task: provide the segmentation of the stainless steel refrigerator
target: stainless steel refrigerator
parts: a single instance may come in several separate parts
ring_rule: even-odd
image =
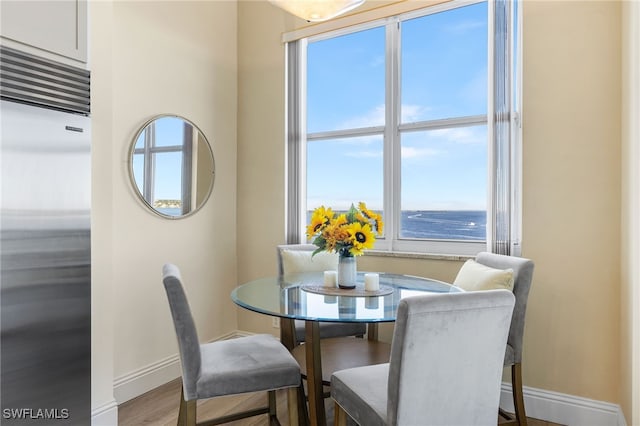
[[[0,116],[0,154],[1,176],[0,209],[0,406],[0,424],[5,425],[35,424],[40,425],[90,425],[91,365],[91,275],[90,234],[91,170],[89,100],[89,73],[2,47],[0,64],[2,73]]]

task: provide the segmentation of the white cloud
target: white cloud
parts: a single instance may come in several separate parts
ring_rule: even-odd
[[[478,133],[475,128],[465,127],[461,128],[451,128],[434,130],[433,135],[448,141],[463,144],[471,144],[486,143],[486,139],[483,134]]]
[[[379,55],[375,57],[374,57],[372,61],[369,63],[370,67],[375,68],[385,64],[385,56],[383,55]]]
[[[344,154],[345,156],[355,158],[382,158],[382,151],[359,151],[357,152],[349,152]]]
[[[425,119],[425,113],[431,109],[425,106],[417,105],[403,104],[401,108],[401,122],[406,123],[420,121]]]
[[[457,95],[462,99],[466,100],[469,104],[476,105],[481,102],[486,102],[487,96],[487,77],[486,70],[482,69],[476,72],[472,79],[460,87]]]
[[[340,128],[346,129],[355,128],[362,128],[380,126],[384,124],[385,120],[385,108],[384,104],[375,107],[363,115],[354,117],[343,122]]]
[[[456,24],[447,27],[447,32],[458,35],[466,33],[480,28],[483,28],[487,25],[483,21],[465,20],[467,21],[462,21]]]
[[[360,116],[356,116],[345,121],[341,124],[339,128],[345,129],[373,127],[385,125],[385,105],[381,104],[376,106],[371,110]],[[425,113],[431,109],[421,105],[402,104],[401,119],[403,123],[419,121],[425,119]]]
[[[415,159],[428,157],[432,157],[438,155],[439,155],[440,151],[428,148],[405,147],[401,147],[401,159]]]

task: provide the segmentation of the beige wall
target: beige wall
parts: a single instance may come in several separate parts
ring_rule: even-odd
[[[243,282],[263,275],[276,274],[276,255],[275,246],[283,240],[285,222],[284,165],[285,156],[284,147],[284,54],[280,39],[280,33],[290,26],[294,19],[278,10],[267,2],[239,1],[238,6],[238,132],[238,198],[237,215],[238,281]],[[238,328],[242,330],[274,332],[265,316],[238,310]]]
[[[616,2],[545,2],[529,1],[524,3],[524,93],[523,98],[524,182],[523,253],[536,261],[535,282],[530,295],[523,368],[525,385],[611,402],[619,402],[620,294],[620,117],[621,107],[620,4]]]
[[[176,340],[161,279],[161,268],[164,262],[175,262],[181,269],[201,341],[211,340],[236,329],[235,309],[228,296],[236,283],[236,230],[237,27],[236,2],[132,2],[99,2],[91,3],[91,41],[93,100],[94,185],[93,190],[94,325],[93,334],[94,387],[93,408],[109,399],[113,381],[177,354]],[[173,113],[189,118],[202,130],[211,143],[216,163],[215,187],[208,203],[197,214],[182,220],[162,219],[146,210],[135,196],[128,178],[127,155],[130,143],[138,128],[154,114]]]
[[[620,86],[620,4],[616,2],[550,2],[524,1],[524,88],[523,255],[535,259],[536,267],[529,303],[523,364],[525,385],[620,404],[620,204],[620,112],[621,99]],[[274,246],[284,240],[284,57],[279,34],[305,24],[264,2],[240,1],[239,5],[238,38],[239,42],[238,221],[238,280],[242,281],[276,272]],[[419,274],[451,280],[460,266],[459,262],[371,257],[359,259],[359,267]],[[245,330],[273,332],[269,322],[258,315],[238,310],[238,327]]]
[[[623,98],[622,127],[623,131],[622,168],[623,174],[622,193],[623,199],[622,232],[622,270],[621,321],[622,325],[621,344],[622,395],[621,402],[628,424],[633,425],[640,424],[640,261],[640,160],[640,84],[640,2],[624,2],[622,6],[623,62],[623,84],[622,88]]]
[[[112,381],[178,353],[160,278],[160,267],[167,260],[181,265],[202,341],[235,330],[276,332],[265,317],[234,308],[228,296],[235,283],[276,272],[274,246],[284,241],[285,183],[284,114],[284,55],[280,34],[305,24],[263,1],[222,2],[91,2],[91,37],[94,163],[93,194],[93,407],[111,399]],[[616,2],[539,2],[527,0],[524,6],[524,255],[537,261],[529,305],[524,358],[524,385],[616,403],[625,402],[625,414],[630,424],[629,380],[621,393],[621,359],[630,359],[621,355],[620,318],[621,151],[620,4]],[[178,222],[159,219],[142,208],[128,183],[126,158],[129,142],[140,125],[153,114],[170,112],[186,116],[199,126],[211,141],[216,161],[216,182],[210,202],[195,216]],[[361,269],[381,269],[452,280],[461,262],[371,257],[359,259]]]

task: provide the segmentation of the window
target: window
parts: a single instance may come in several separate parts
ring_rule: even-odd
[[[193,142],[193,128],[178,117],[163,117],[149,123],[139,135],[133,151],[132,172],[139,191],[148,204],[163,214],[177,217],[191,212],[191,161]]]
[[[492,251],[506,253],[518,251],[518,133],[513,110],[518,100],[512,87],[514,79],[514,13],[508,0],[454,2],[288,43],[289,96],[288,100],[289,136],[288,238],[291,243],[304,241],[304,226],[311,211],[320,205],[346,211],[352,202],[365,201],[370,209],[383,213],[386,234],[376,241],[376,250],[462,254],[474,254],[489,247]]]

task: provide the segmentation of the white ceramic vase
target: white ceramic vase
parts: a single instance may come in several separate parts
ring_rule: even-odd
[[[339,258],[338,264],[337,281],[339,288],[346,289],[353,289],[356,285],[357,269],[356,256],[346,256],[340,255]]]

